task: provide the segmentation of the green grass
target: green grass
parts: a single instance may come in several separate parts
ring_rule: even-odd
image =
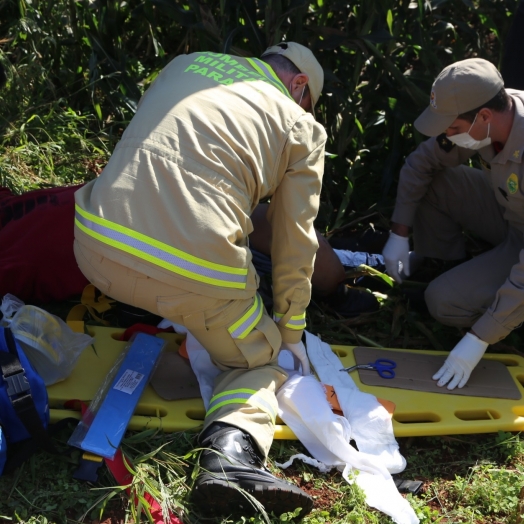
[[[165,507],[184,517],[184,522],[197,522],[201,519],[188,502],[188,496],[195,456],[190,452],[194,444],[194,435],[186,433],[156,434],[149,430],[128,435],[122,446],[136,474],[131,493],[138,495],[133,505],[103,468],[96,486],[71,479],[79,455],[55,457],[42,453],[34,456],[19,469],[15,475],[0,479],[0,522],[54,523],[92,522],[122,519],[129,522],[147,522],[147,512],[140,497],[145,489],[161,500]],[[422,494],[407,496],[422,522],[493,524],[514,522],[524,481],[523,470],[524,444],[519,434],[500,433],[493,435],[461,436],[399,439],[401,449],[408,461],[408,467],[401,478],[424,480]],[[296,441],[276,441],[270,455],[270,467],[277,475],[284,475],[305,487],[316,499],[314,511],[304,519],[304,524],[391,523],[391,519],[366,506],[363,495],[357,486],[347,484],[337,471],[325,475],[306,465],[294,465],[290,471],[281,472],[271,464],[287,459],[293,453],[306,451]],[[276,516],[213,520],[207,522],[240,523],[286,522],[294,516],[287,514]],[[68,438],[64,432],[62,443]]]

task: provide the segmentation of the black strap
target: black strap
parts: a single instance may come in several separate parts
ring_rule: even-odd
[[[3,470],[3,474],[10,474],[20,466],[27,460],[37,451],[40,449],[39,443],[32,438],[17,443],[10,447],[6,463]],[[65,418],[49,426],[48,431],[50,435],[53,435],[63,428],[71,424],[78,425],[78,419],[74,418]],[[54,454],[59,454],[65,456],[69,456],[75,450],[69,446],[65,451],[61,452],[56,451]]]
[[[3,328],[4,336],[8,352],[0,351],[0,366],[8,387],[8,394],[14,394],[13,387],[18,390],[23,391],[25,383],[27,385],[25,389],[29,389],[29,383],[25,377],[17,376],[21,373],[24,374],[24,370],[18,358],[16,347],[11,330],[8,328]]]
[[[33,400],[31,393],[30,385],[25,375],[25,372],[19,360],[15,342],[13,334],[8,327],[3,330],[8,352],[0,351],[0,365],[2,372],[3,378],[7,385],[7,393],[15,411],[20,420],[28,432],[38,445],[40,447],[51,453],[58,453],[51,439],[43,425]]]

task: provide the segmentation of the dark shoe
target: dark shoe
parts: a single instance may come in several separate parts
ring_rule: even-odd
[[[366,275],[354,279],[354,285],[361,288],[365,288],[371,291],[375,291],[377,292],[386,294],[391,291],[391,286],[386,282],[379,277],[375,276]]]
[[[130,327],[138,323],[156,326],[163,318],[143,309],[120,302],[116,302],[115,307],[116,318],[118,326],[126,328]]]
[[[267,513],[273,513],[277,516],[301,508],[300,518],[310,512],[313,506],[313,501],[310,496],[294,485],[273,475],[264,467],[262,458],[250,435],[235,427],[221,423],[214,423],[200,436],[200,445],[205,448],[201,453],[199,463],[200,471],[195,481],[191,495],[192,501],[202,513],[210,515],[229,515],[233,514],[252,515],[258,511],[256,501],[263,506]]]
[[[429,310],[428,310],[424,294],[426,289],[416,288],[401,288],[402,294],[409,303],[410,310],[420,313],[429,314]]]
[[[376,312],[380,306],[378,300],[371,292],[351,287],[342,282],[338,287],[336,293],[325,302],[340,315],[349,318],[357,316],[364,313]]]

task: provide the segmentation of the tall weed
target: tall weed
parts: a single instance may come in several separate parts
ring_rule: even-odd
[[[509,27],[516,0],[464,0],[458,3],[445,0],[360,0],[353,2],[338,0],[184,0],[57,0],[3,0],[0,4],[0,60],[9,67],[10,81],[0,100],[0,150],[3,182],[13,185],[13,177],[6,174],[16,153],[11,150],[24,145],[26,167],[14,172],[39,184],[42,176],[47,184],[68,183],[96,174],[83,167],[80,157],[105,160],[134,112],[141,94],[167,62],[180,53],[208,50],[244,55],[260,55],[266,47],[282,40],[294,40],[311,47],[324,67],[326,78],[324,93],[318,106],[318,117],[328,131],[327,162],[318,227],[326,231],[337,228],[373,209],[382,211],[387,218],[399,169],[405,157],[422,138],[410,125],[426,104],[431,81],[445,65],[465,57],[480,56],[499,64],[502,54],[501,40]],[[68,138],[79,159],[62,163]],[[28,144],[40,149],[42,144],[56,144],[39,157]],[[73,172],[56,168],[67,163]]]

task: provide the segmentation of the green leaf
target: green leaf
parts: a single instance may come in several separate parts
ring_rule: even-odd
[[[387,16],[386,19],[390,34],[393,35],[393,14],[391,9],[390,8],[387,12]]]
[[[103,119],[101,107],[99,103],[94,103],[94,108],[99,119],[100,120],[102,120]]]
[[[361,134],[364,134],[364,130],[362,126],[362,125],[357,117],[355,117],[355,123],[358,129]]]

